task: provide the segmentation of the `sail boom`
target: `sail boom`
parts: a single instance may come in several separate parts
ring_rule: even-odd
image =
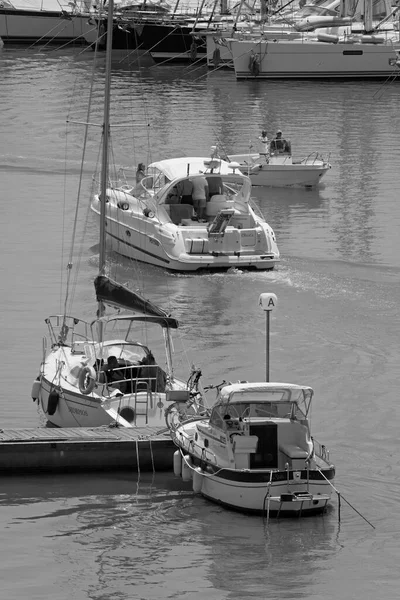
[[[135,292],[122,285],[115,282],[107,277],[102,275],[98,275],[94,282],[96,293],[97,301],[122,309],[132,311],[146,317],[155,317],[157,320],[153,322],[158,322],[162,325],[174,328],[178,328],[178,322],[165,311]]]

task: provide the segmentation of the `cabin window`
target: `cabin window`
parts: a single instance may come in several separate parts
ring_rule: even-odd
[[[361,50],[344,50],[343,53],[343,55],[363,55],[363,51]]]

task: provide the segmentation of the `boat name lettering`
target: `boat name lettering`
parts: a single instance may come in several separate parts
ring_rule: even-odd
[[[247,232],[246,232],[242,230],[241,233],[241,237],[254,237],[254,233],[253,231]]]
[[[87,411],[80,409],[72,407],[69,407],[69,411],[72,413],[88,417],[88,415]]]

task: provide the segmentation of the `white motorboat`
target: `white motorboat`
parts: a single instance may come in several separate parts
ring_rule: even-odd
[[[196,157],[185,157],[163,160],[149,164],[146,177],[135,187],[125,178],[115,187],[107,189],[106,232],[108,246],[119,254],[154,265],[177,271],[195,271],[201,269],[251,268],[272,270],[279,260],[279,253],[274,232],[251,199],[251,180],[239,170],[237,163],[229,163],[216,156],[210,158]],[[206,176],[208,188],[219,191],[207,199],[203,220],[198,221],[190,194],[183,197],[178,191],[188,183],[192,185]],[[100,195],[95,195],[91,209],[100,217]]]
[[[277,515],[292,514],[302,515],[324,511],[330,501],[335,470],[329,459],[329,452],[311,436],[309,419],[313,390],[309,387],[285,383],[270,383],[258,382],[230,384],[222,388],[209,417],[195,417],[182,423],[172,431],[173,440],[179,449],[174,456],[174,472],[187,480],[192,479],[194,491],[209,499],[228,507],[248,512],[273,514]]]
[[[193,490],[208,499],[230,508],[245,512],[269,515],[303,515],[325,511],[334,491],[335,466],[331,463],[328,450],[313,437],[310,427],[311,405],[314,391],[308,386],[276,382],[270,382],[268,373],[266,382],[242,382],[220,385],[216,402],[205,416],[185,417],[184,410],[170,410],[168,422],[174,442],[178,448],[174,456],[174,473],[192,484]],[[271,310],[271,302],[276,304],[276,296],[272,294],[261,294],[260,303],[266,311]]]
[[[230,160],[240,163],[241,170],[249,176],[254,186],[289,187],[314,187],[318,185],[322,178],[331,167],[330,163],[323,158],[316,152],[302,159],[293,160],[291,153],[278,154],[269,156],[257,153],[252,153],[229,155]]]
[[[97,302],[96,318],[91,322],[66,314],[72,283],[71,278],[73,249],[68,264],[68,278],[65,294],[65,313],[45,319],[49,330],[49,338],[44,340],[43,355],[39,375],[32,388],[32,397],[41,407],[49,423],[59,427],[90,427],[115,424],[125,427],[145,426],[161,426],[165,424],[164,413],[168,402],[179,398],[192,403],[187,385],[173,376],[171,331],[177,328],[178,322],[166,312],[132,291],[112,280],[106,274],[105,229],[106,194],[102,193],[99,244],[99,270],[95,282]],[[108,177],[109,123],[112,34],[107,38],[107,61],[104,105],[103,166],[101,176],[101,190],[106,190]],[[106,305],[117,308],[118,312],[109,316],[104,315]],[[112,31],[112,16],[113,0],[109,4],[109,31]],[[126,314],[121,311],[131,311]]]

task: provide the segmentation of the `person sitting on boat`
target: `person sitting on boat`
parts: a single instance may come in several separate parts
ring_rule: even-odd
[[[168,194],[165,201],[166,204],[179,204],[180,202],[180,196],[177,189],[177,186],[174,186],[170,192]]]
[[[193,185],[189,178],[179,181],[176,187],[181,200],[181,204],[186,204],[193,205],[192,193],[193,189]]]
[[[146,178],[146,171],[145,173],[146,168],[144,163],[139,163],[138,166],[136,173],[136,183],[140,183],[145,176]]]
[[[278,130],[275,138],[271,141],[270,148],[270,154],[283,154],[287,153],[290,154],[291,150],[290,143],[285,140],[282,136],[282,131]]]

